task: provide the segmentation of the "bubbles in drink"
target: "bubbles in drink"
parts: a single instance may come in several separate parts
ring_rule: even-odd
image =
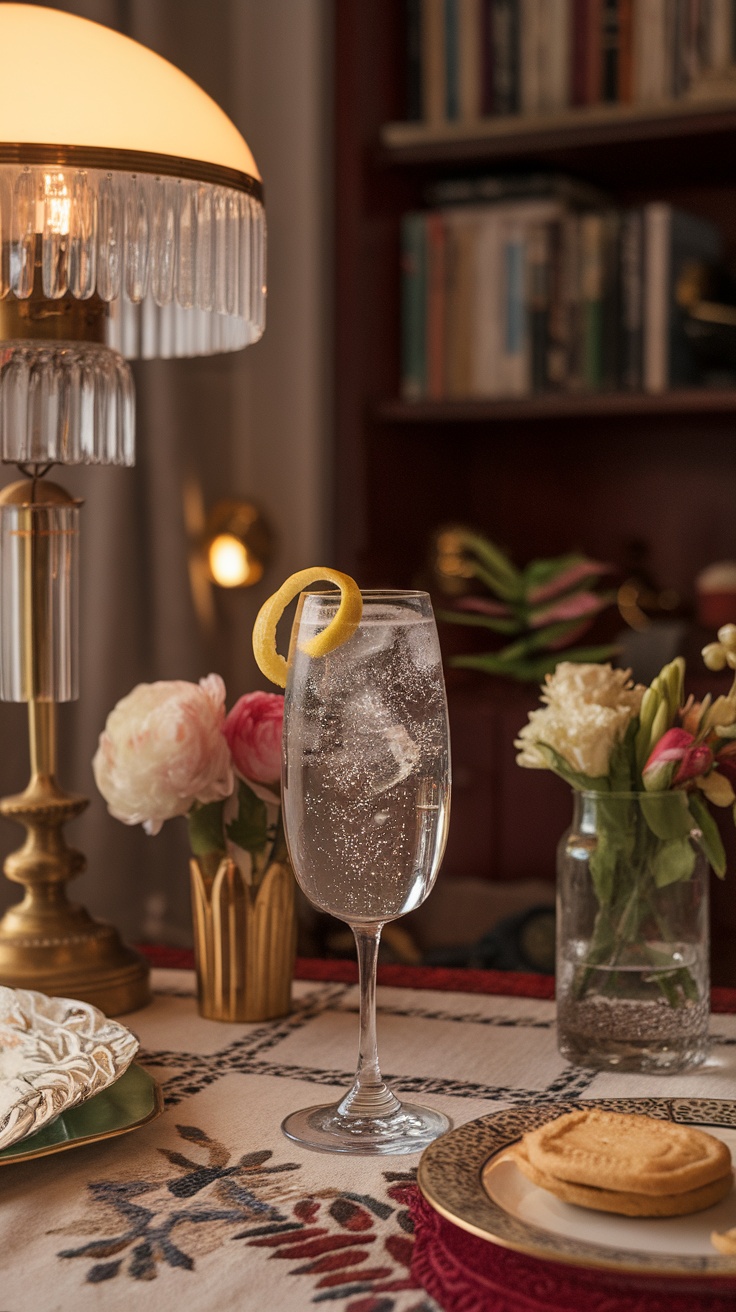
[[[399,607],[367,606],[361,626],[349,641],[322,659],[310,661],[301,648],[305,640],[330,617],[317,614],[315,624],[301,628],[287,698],[285,733],[287,764],[284,791],[284,812],[287,834],[297,876],[307,896],[324,909],[351,922],[391,919],[420,904],[433,884],[444,847],[448,814],[449,772],[446,712],[439,649],[433,620]]]

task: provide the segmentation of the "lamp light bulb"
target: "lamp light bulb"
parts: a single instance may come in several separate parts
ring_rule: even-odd
[[[70,227],[70,213],[71,203],[65,173],[46,173],[44,177],[44,196],[41,204],[42,220],[37,226],[38,230],[57,235],[68,235]]]

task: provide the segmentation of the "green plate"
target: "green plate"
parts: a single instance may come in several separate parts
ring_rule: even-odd
[[[143,1068],[133,1063],[113,1085],[81,1104],[67,1111],[37,1132],[0,1151],[0,1166],[36,1158],[126,1133],[143,1125],[159,1116],[163,1110],[163,1096],[159,1085]]]

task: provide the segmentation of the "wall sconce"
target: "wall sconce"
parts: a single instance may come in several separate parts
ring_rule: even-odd
[[[259,582],[272,555],[273,541],[271,529],[257,508],[247,501],[223,500],[215,505],[207,517],[203,543],[209,577],[212,583],[224,588],[250,587]]]

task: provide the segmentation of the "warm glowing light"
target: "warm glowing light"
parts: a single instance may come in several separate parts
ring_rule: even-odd
[[[70,224],[70,197],[64,173],[49,173],[44,176],[44,199],[42,203],[43,211],[42,222],[37,224],[37,230],[60,235],[68,235]]]
[[[70,146],[139,151],[220,165],[256,178],[260,176],[248,146],[230,119],[202,89],[173,65],[144,46],[100,24],[67,13],[35,5],[2,3],[0,7],[0,48],[4,54],[3,75],[0,81],[0,131],[3,142],[56,144]]]
[[[245,544],[232,534],[223,533],[216,536],[209,545],[208,554],[209,569],[214,582],[223,587],[240,587],[252,585],[261,578],[263,570],[261,564],[250,555]]]

